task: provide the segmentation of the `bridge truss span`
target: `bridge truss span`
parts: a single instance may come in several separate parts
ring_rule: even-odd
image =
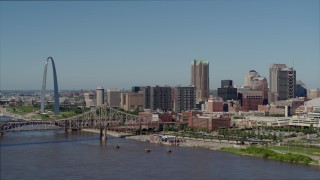
[[[44,126],[44,129],[53,129],[52,127],[63,129],[76,130],[92,128],[97,129],[102,128],[107,129],[124,130],[137,130],[155,128],[159,128],[159,121],[154,121],[150,118],[139,118],[139,116],[130,114],[105,105],[100,107],[92,109],[91,110],[76,116],[65,119],[57,120],[28,121],[28,120],[21,122],[6,122],[0,123],[0,132],[2,133],[10,131],[21,131],[21,127],[27,126],[32,127],[28,129],[38,130],[40,126]]]

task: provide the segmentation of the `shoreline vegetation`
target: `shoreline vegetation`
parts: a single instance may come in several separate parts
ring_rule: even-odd
[[[282,154],[263,147],[259,147],[251,146],[252,147],[242,148],[221,148],[220,151],[229,152],[242,155],[245,155],[267,159],[275,160],[283,162],[287,162],[294,163],[309,165],[318,165],[318,161],[314,160],[310,157],[305,155],[288,153]]]
[[[237,145],[237,142],[233,141],[224,141],[212,139],[212,140],[207,139],[179,137],[178,135],[177,139],[179,139],[179,143],[175,145],[186,147],[192,147],[207,148],[213,150],[217,150],[225,152],[256,157],[267,159],[276,160],[282,162],[295,163],[299,164],[312,165],[320,166],[319,162],[315,158],[311,158],[310,156],[302,154],[288,153],[282,152],[277,150],[275,151],[265,147]],[[134,135],[127,133],[117,132],[111,131],[107,131],[107,134],[111,136],[121,138],[125,137],[129,139],[140,141],[160,144],[165,145],[173,145],[173,143],[165,142],[158,141],[151,138],[149,138],[153,135]],[[96,133],[100,133],[99,129],[85,129],[81,131]]]

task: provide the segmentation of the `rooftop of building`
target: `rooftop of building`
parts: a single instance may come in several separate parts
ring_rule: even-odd
[[[257,76],[259,77],[255,77],[251,80],[256,81],[261,81],[266,79],[266,78],[262,76]]]
[[[120,90],[118,89],[107,89],[108,92],[120,92]]]
[[[199,60],[195,59],[192,63],[192,64],[196,63],[197,65],[200,64],[209,64],[209,62],[204,60]]]
[[[305,102],[305,106],[310,106],[308,107],[315,106],[320,106],[320,98],[316,98]]]
[[[277,67],[280,68],[286,68],[287,67],[286,64],[271,64],[270,67],[273,68]]]
[[[315,88],[317,89],[310,89],[309,92],[315,92],[320,91],[320,88]]]
[[[185,88],[196,87],[193,85],[185,86],[181,85],[177,85],[179,86],[176,86],[176,88]]]
[[[282,71],[296,71],[291,67],[285,67],[287,68],[282,68]]]
[[[240,92],[244,95],[247,94],[262,94],[262,91],[254,90],[249,90],[245,89]]]

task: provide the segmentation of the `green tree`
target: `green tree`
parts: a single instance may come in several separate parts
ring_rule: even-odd
[[[272,140],[275,141],[277,140],[277,137],[275,131],[272,136]]]

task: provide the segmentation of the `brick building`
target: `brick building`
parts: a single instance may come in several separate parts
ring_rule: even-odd
[[[209,131],[214,131],[223,128],[230,128],[231,123],[231,119],[230,117],[225,115],[221,115],[220,117],[210,117],[202,116],[189,118],[188,124],[188,128],[189,127],[200,129],[205,129]]]
[[[198,115],[202,115],[202,112],[196,111],[185,111],[187,112],[183,112],[181,113],[181,117],[180,121],[183,122],[188,122],[190,118],[194,117]]]
[[[208,100],[206,108],[206,112],[208,113],[217,112],[223,112],[223,99],[221,98],[216,98],[210,97]]]
[[[263,103],[263,93],[260,91],[246,91],[248,92],[241,93],[240,98],[241,96],[241,111],[247,111],[245,112],[252,111],[258,110],[258,105],[262,105]]]

